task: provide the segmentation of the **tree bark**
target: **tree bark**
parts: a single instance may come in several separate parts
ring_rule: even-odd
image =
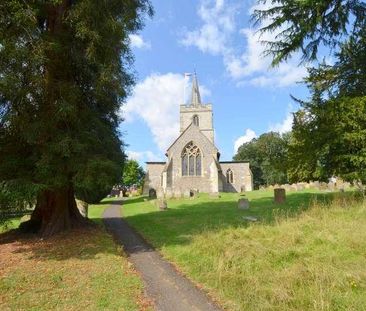
[[[38,195],[37,202],[34,212],[33,212],[30,220],[21,224],[20,228],[22,231],[38,233],[45,238],[66,230],[87,226],[90,222],[80,214],[75,201],[73,188],[71,185],[66,187],[49,190],[44,190]]]

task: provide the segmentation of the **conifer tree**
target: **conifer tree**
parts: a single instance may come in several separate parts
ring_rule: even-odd
[[[112,185],[120,180],[120,168],[124,159],[123,146],[117,129],[119,122],[118,111],[133,85],[133,76],[131,72],[132,57],[129,47],[129,35],[141,28],[145,13],[151,14],[152,10],[148,0],[65,0],[35,1],[3,0],[0,4],[0,181],[8,185],[24,185],[34,187],[36,206],[29,222],[23,225],[23,229],[32,230],[46,236],[71,228],[85,225],[85,221],[77,210],[74,198],[75,194],[88,202],[99,199]]]

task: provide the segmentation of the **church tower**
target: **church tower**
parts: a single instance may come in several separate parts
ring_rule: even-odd
[[[198,126],[202,133],[213,143],[214,143],[213,117],[212,106],[211,104],[202,104],[201,99],[198,82],[196,74],[194,74],[192,85],[192,89],[190,101],[188,105],[184,104],[180,106],[180,134],[192,123],[196,126]]]

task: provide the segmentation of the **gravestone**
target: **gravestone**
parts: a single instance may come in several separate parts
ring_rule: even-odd
[[[221,197],[219,193],[220,192],[212,192],[210,193],[209,194],[210,198],[220,198]]]
[[[275,189],[274,190],[274,202],[278,204],[281,204],[285,202],[286,200],[286,190],[282,188],[277,188]]]
[[[164,199],[160,199],[158,200],[157,201],[157,205],[159,209],[160,210],[162,211],[167,210],[167,201]]]
[[[242,220],[251,221],[249,222],[254,222],[258,221],[258,218],[253,216],[246,216],[242,218],[244,219]]]
[[[191,190],[189,191],[190,195],[190,199],[191,197],[192,199],[197,197],[198,195],[198,191],[196,190]]]
[[[245,210],[249,209],[249,200],[245,198],[242,198],[238,200],[238,209],[243,210]]]
[[[240,189],[240,191],[241,193],[245,193],[246,189],[245,185],[242,185]]]
[[[156,191],[156,190],[151,188],[150,190],[149,188],[149,198],[152,199],[156,199],[157,196]]]
[[[88,217],[88,203],[85,202],[80,200],[76,199],[76,204],[79,211],[82,216],[86,218]]]
[[[184,192],[184,198],[190,198],[190,191],[186,190]]]

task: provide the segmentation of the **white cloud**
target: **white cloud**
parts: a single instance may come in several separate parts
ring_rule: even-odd
[[[236,154],[240,146],[244,144],[245,143],[249,142],[253,139],[258,137],[256,133],[251,129],[246,129],[246,131],[244,135],[236,139],[234,143],[234,154]]]
[[[143,37],[139,35],[135,34],[130,34],[129,37],[132,49],[133,48],[146,49],[150,49],[151,47],[151,43],[149,42],[144,41]]]
[[[149,76],[144,80],[136,85],[133,93],[123,108],[122,114],[127,122],[132,121],[134,117],[138,117],[145,121],[152,133],[154,141],[164,154],[166,150],[179,134],[179,105],[184,102],[183,93],[185,80],[183,75],[174,73],[160,74],[156,73]],[[209,90],[203,86],[200,86],[202,96],[209,94]]]
[[[281,134],[283,134],[292,130],[293,121],[293,117],[292,113],[288,113],[286,117],[282,122],[274,124],[275,125],[270,125],[269,130],[269,131],[278,132]]]
[[[130,149],[127,153],[128,158],[131,159],[141,162],[142,161],[160,161],[161,159],[155,154],[151,151],[130,151]]]
[[[196,47],[203,52],[221,56],[226,70],[232,79],[237,80],[237,85],[249,84],[260,87],[272,86],[279,87],[285,87],[293,84],[301,80],[307,73],[304,67],[298,67],[298,63],[294,60],[281,64],[275,68],[270,68],[271,61],[270,57],[264,57],[265,46],[260,41],[273,41],[277,33],[266,33],[261,36],[257,29],[251,28],[238,29],[235,20],[236,13],[240,7],[240,2],[236,2],[221,0],[201,0],[199,8],[197,13],[202,22],[199,28],[185,32],[183,37],[180,41],[183,45]],[[244,50],[239,46],[234,44],[235,35],[239,33],[243,37],[246,43]],[[269,4],[252,5],[248,13],[251,14],[254,10],[259,8],[264,9],[269,8]],[[267,23],[260,23],[259,28],[265,26]],[[242,37],[237,40],[242,43]]]
[[[224,0],[216,0],[213,4],[212,1],[202,0],[197,13],[204,24],[198,29],[190,31],[186,31],[180,41],[180,43],[186,46],[195,46],[201,51],[210,53],[216,55],[226,53],[228,37],[235,30],[234,19],[234,12],[233,7],[226,5]]]

